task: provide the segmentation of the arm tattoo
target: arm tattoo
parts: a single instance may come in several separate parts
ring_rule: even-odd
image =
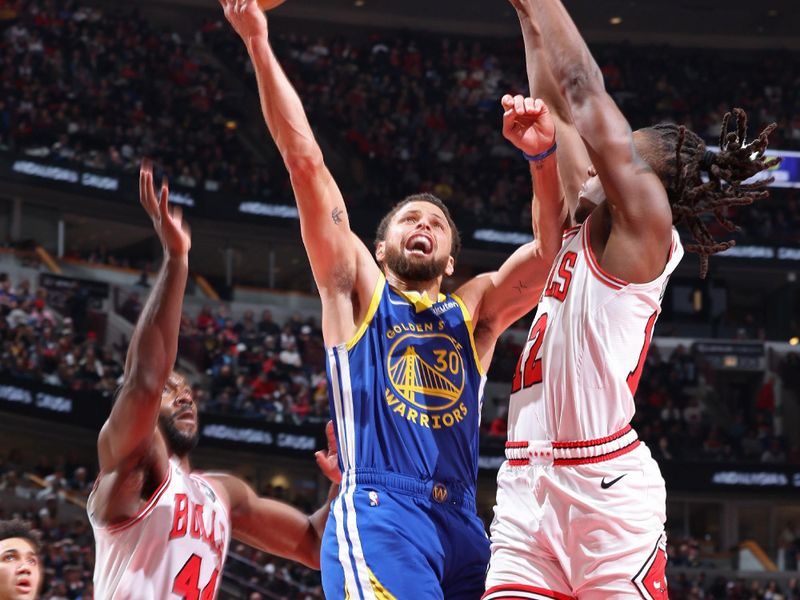
[[[528,287],[524,282],[520,280],[518,284],[519,285],[514,285],[513,288],[514,289],[520,294],[522,294],[523,290],[524,289],[528,289]]]
[[[343,212],[341,208],[337,207],[332,210],[331,214],[334,224],[339,225],[342,221],[342,216]]]

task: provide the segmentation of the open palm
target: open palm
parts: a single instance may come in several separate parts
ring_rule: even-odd
[[[166,178],[163,179],[159,195],[156,194],[153,181],[153,169],[151,161],[143,158],[140,170],[140,202],[151,219],[157,234],[162,243],[165,253],[170,256],[186,256],[191,246],[191,236],[188,224],[183,221],[182,211],[179,206],[171,210],[168,201],[169,192]]]

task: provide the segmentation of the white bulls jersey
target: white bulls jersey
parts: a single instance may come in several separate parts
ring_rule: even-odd
[[[201,475],[187,473],[180,467],[177,459],[171,458],[165,479],[147,503],[134,518],[109,526],[98,525],[92,515],[92,495],[87,505],[96,543],[96,562],[94,575],[95,597],[105,600],[211,600],[215,598],[230,538],[231,527],[228,509],[209,480]]]
[[[638,384],[667,281],[684,254],[677,231],[673,228],[672,243],[666,267],[660,276],[650,283],[629,284],[603,271],[590,248],[588,220],[584,224],[566,231],[563,237],[562,248],[555,261],[541,297],[533,324],[514,376],[509,412],[508,437],[510,441],[535,440],[565,441],[599,439],[618,431],[629,423],[635,411],[633,395]]]

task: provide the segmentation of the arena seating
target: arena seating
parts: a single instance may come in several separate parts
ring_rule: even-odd
[[[194,50],[213,49],[225,65],[252,88],[254,79],[241,42],[217,19],[196,22],[196,40],[151,25],[134,7],[106,11],[69,0],[3,0],[5,21],[0,22],[3,73],[0,106],[0,148],[96,169],[135,171],[141,156],[152,156],[173,180],[185,186],[283,199],[291,197],[288,180],[274,153],[253,157],[236,131],[244,127],[267,134],[258,114],[241,115],[236,92],[222,83],[222,68]],[[523,53],[519,39],[503,40],[381,33],[343,38],[283,34],[279,29],[273,40],[277,52],[299,92],[321,137],[348,158],[340,181],[351,207],[390,205],[406,194],[422,190],[432,191],[449,203],[460,222],[517,228],[530,221],[530,182],[526,167],[500,133],[499,97],[504,93],[524,91]],[[773,119],[780,124],[771,146],[786,149],[800,147],[800,119],[791,112],[798,99],[796,64],[779,52],[726,53],[721,66],[717,52],[660,47],[629,50],[623,45],[594,47],[609,89],[635,128],[665,120],[685,123],[713,142],[724,110],[740,105],[750,111],[751,133]],[[748,211],[739,240],[799,241],[800,209],[795,192],[776,191],[773,200]],[[146,72],[158,91],[142,96],[138,83]],[[116,263],[128,259],[111,255]]]

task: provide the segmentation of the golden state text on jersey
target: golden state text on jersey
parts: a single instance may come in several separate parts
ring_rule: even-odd
[[[327,350],[330,402],[338,439],[343,470],[394,472],[425,480],[458,482],[472,488],[476,479],[480,412],[485,378],[476,355],[469,313],[458,296],[440,294],[436,301],[411,293],[404,293],[390,287],[381,275],[364,321],[352,341]]]

